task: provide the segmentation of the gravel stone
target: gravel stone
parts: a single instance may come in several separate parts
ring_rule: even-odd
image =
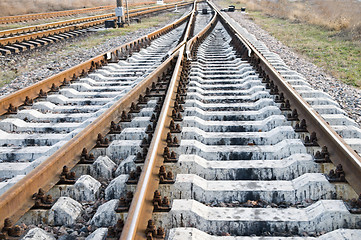
[[[349,117],[354,120],[361,126],[361,90],[352,86],[346,84],[326,73],[324,69],[318,67],[302,56],[294,52],[294,51],[272,36],[266,31],[252,21],[246,14],[242,14],[238,12],[227,13],[244,28],[255,36],[259,40],[265,43],[270,50],[271,51],[279,55],[284,62],[293,70],[296,71],[304,76],[308,83],[310,83],[314,89],[317,89],[327,93],[332,96],[334,100],[338,102],[343,110],[345,110]]]
[[[128,33],[125,35],[107,39],[106,41],[92,48],[80,47],[64,51],[62,51],[60,56],[58,51],[63,50],[72,45],[77,43],[81,40],[94,35],[92,32],[85,33],[78,37],[72,38],[65,41],[61,41],[29,51],[21,52],[23,53],[7,56],[0,56],[0,78],[2,70],[9,71],[11,70],[16,73],[21,73],[14,80],[0,88],[0,97],[24,88],[58,73],[88,60],[91,58],[101,54],[130,41],[152,32],[176,20],[183,14],[189,11],[190,8],[179,8],[179,13],[168,18],[168,20],[161,23],[155,27],[140,29],[134,32]],[[7,77],[4,77],[0,80],[4,81]],[[169,14],[168,10],[167,12],[161,14]]]

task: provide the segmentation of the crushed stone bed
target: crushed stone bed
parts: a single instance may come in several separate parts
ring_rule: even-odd
[[[266,31],[249,19],[248,16],[239,12],[235,12],[233,13],[228,13],[232,18],[251,33],[258,39],[266,44],[269,49],[279,55],[286,64],[292,69],[303,75],[312,86],[315,89],[321,90],[327,93],[334,98],[347,113],[349,117],[356,121],[361,126],[361,90],[341,82],[325,72],[322,68],[318,67],[302,56],[296,53],[272,36]]]

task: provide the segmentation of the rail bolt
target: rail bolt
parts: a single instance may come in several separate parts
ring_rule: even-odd
[[[115,122],[113,121],[111,121],[110,132],[112,134],[120,134],[122,130],[120,125],[119,124],[115,124]]]
[[[149,221],[148,219],[148,222],[146,230],[146,231],[147,236],[150,232],[151,235],[149,236],[155,236],[156,234],[156,227],[154,221],[150,219]]]
[[[9,104],[9,106],[7,110],[9,111],[6,111],[10,114],[16,114],[18,109],[19,108],[15,107],[11,104]]]
[[[346,182],[345,175],[345,173],[341,164],[338,164],[335,170],[332,169],[327,176],[328,180],[331,182]]]
[[[24,105],[27,106],[31,106],[33,104],[33,100],[31,99],[27,96],[26,96],[24,101]]]
[[[302,119],[300,123],[296,123],[295,127],[294,131],[295,129],[295,132],[307,132],[307,127],[306,120],[304,119]]]

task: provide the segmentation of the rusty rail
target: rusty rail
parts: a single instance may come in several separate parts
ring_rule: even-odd
[[[0,197],[0,228],[2,228],[5,218],[11,218],[14,222],[33,206],[34,202],[31,197],[40,187],[47,191],[58,181],[62,167],[65,165],[71,168],[80,160],[80,155],[83,148],[91,149],[95,145],[98,133],[105,135],[109,132],[111,120],[115,122],[120,121],[121,112],[129,108],[130,104],[138,98],[139,94],[143,94],[147,88],[167,69],[173,58],[172,56],[164,62],[153,72],[128,93],[128,94],[119,100],[96,120],[88,126],[71,140],[12,187]],[[42,81],[32,86],[21,90],[1,99],[1,103],[10,101],[14,101],[21,104],[22,100],[27,96],[32,96],[36,97],[39,89],[43,89],[48,90],[52,83],[61,84],[64,79],[70,79],[76,74],[87,72],[90,68],[98,63],[103,64],[117,57],[123,50],[128,50],[144,41],[155,38],[161,34],[166,32],[181,24],[190,18],[191,13],[172,23],[166,26],[161,29],[140,38],[99,56],[48,79]]]
[[[112,14],[106,14],[63,21],[26,27],[1,31],[0,32],[0,46],[5,46],[10,44],[19,43],[25,41],[34,40],[45,37],[51,36],[57,34],[78,30],[102,24],[106,20],[116,20],[115,14],[111,13]],[[133,9],[129,11],[129,16],[134,17],[160,11],[166,10],[174,7],[175,5],[182,6],[189,4],[188,2],[183,2],[176,4],[169,4],[164,6],[144,7],[146,8]]]
[[[58,17],[69,16],[73,15],[86,13],[91,12],[105,11],[108,10],[113,9],[117,6],[113,5],[108,5],[110,6],[103,6],[88,8],[61,11],[51,12],[42,13],[28,14],[21,15],[9,16],[0,17],[0,24],[6,24],[19,22],[36,20],[40,19],[44,19]],[[131,3],[129,5],[130,7],[134,7],[144,5],[148,5],[153,4],[156,2],[154,1],[149,1],[151,2],[147,2]],[[180,0],[173,0],[175,1],[171,1],[171,2],[176,2]],[[166,2],[170,2],[170,1],[166,1]]]
[[[163,158],[162,156],[163,150],[166,145],[167,130],[172,114],[172,110],[171,106],[175,99],[176,87],[178,83],[181,65],[180,64],[183,59],[184,45],[169,58],[174,59],[178,57],[177,61],[164,102],[159,118],[157,126],[151,143],[149,149],[140,178],[128,213],[126,222],[123,228],[122,234],[120,239],[145,239],[145,235],[144,233],[147,225],[147,221],[151,218],[153,210],[153,205],[152,200],[154,191],[158,188],[159,180],[158,172],[160,167],[163,163]]]
[[[315,132],[318,137],[318,144],[321,146],[326,146],[329,151],[331,161],[336,165],[342,164],[345,174],[346,180],[358,194],[361,194],[361,186],[360,182],[361,176],[361,158],[332,128],[301,96],[281,75],[266,59],[237,29],[230,17],[217,8],[214,3],[208,2],[218,14],[225,26],[228,26],[230,31],[236,34],[236,35],[250,52],[251,50],[250,57],[260,70],[264,71],[274,83],[278,86],[279,92],[284,94],[285,99],[289,100],[292,109],[296,109],[300,119],[305,119],[307,122],[307,128],[308,132]]]
[[[72,25],[89,21],[92,21],[107,18],[115,16],[112,12],[111,14],[106,14],[94,16],[80,18],[50,23],[31,26],[22,27],[22,28],[11,29],[0,31],[0,37],[4,37],[11,36],[38,31],[59,27],[65,26]]]
[[[35,84],[0,98],[0,115],[7,113],[10,104],[14,107],[18,107],[24,104],[26,98],[30,100],[34,99],[38,97],[40,91],[47,92],[51,90],[52,85],[59,86],[66,82],[68,82],[104,64],[107,60],[115,59],[125,52],[137,45],[153,39],[174,28],[178,26],[189,18],[191,14],[189,14],[184,17],[166,26],[159,30],[153,32],[145,36],[139,38],[131,42],[125,44],[106,53],[97,56],[87,61],[62,72],[41,81]]]
[[[116,7],[112,5],[110,6],[103,6],[88,8],[69,10],[53,12],[40,13],[34,14],[26,14],[22,15],[8,16],[0,17],[0,24],[16,23],[17,22],[28,21],[42,19],[58,17],[67,16],[91,12],[103,11],[115,8]]]
[[[191,28],[194,27],[194,14],[192,14],[189,25],[184,36],[184,41],[187,46],[183,45],[178,51],[179,56],[173,74],[164,102],[149,150],[145,160],[144,166],[131,204],[128,212],[126,221],[120,239],[124,240],[139,239],[146,239],[145,233],[148,220],[151,219],[153,210],[153,197],[154,191],[158,189],[159,183],[159,169],[163,162],[163,153],[164,149],[167,145],[166,141],[168,132],[170,131],[169,124],[172,118],[172,107],[175,101],[177,92],[176,91],[179,84],[179,78],[182,68],[181,63],[184,61],[185,49],[189,49],[189,44],[198,41],[204,37],[215,24],[216,20],[216,16],[215,15],[205,29],[192,38],[192,40],[187,41],[191,32]],[[196,10],[196,2],[193,9]]]
[[[209,24],[195,36],[188,41],[186,47],[186,51],[187,59],[188,59],[192,58],[190,57],[192,49],[196,43],[210,31],[214,27],[217,22],[217,13],[215,13]]]

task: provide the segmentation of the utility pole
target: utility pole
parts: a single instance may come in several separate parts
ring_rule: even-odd
[[[128,25],[130,25],[129,12],[128,4],[128,0],[126,0],[126,7],[127,17],[127,21]]]
[[[123,27],[125,22],[125,18],[123,4],[123,0],[117,0],[117,8],[115,10],[116,15],[118,19],[117,25],[119,26],[117,27]]]

